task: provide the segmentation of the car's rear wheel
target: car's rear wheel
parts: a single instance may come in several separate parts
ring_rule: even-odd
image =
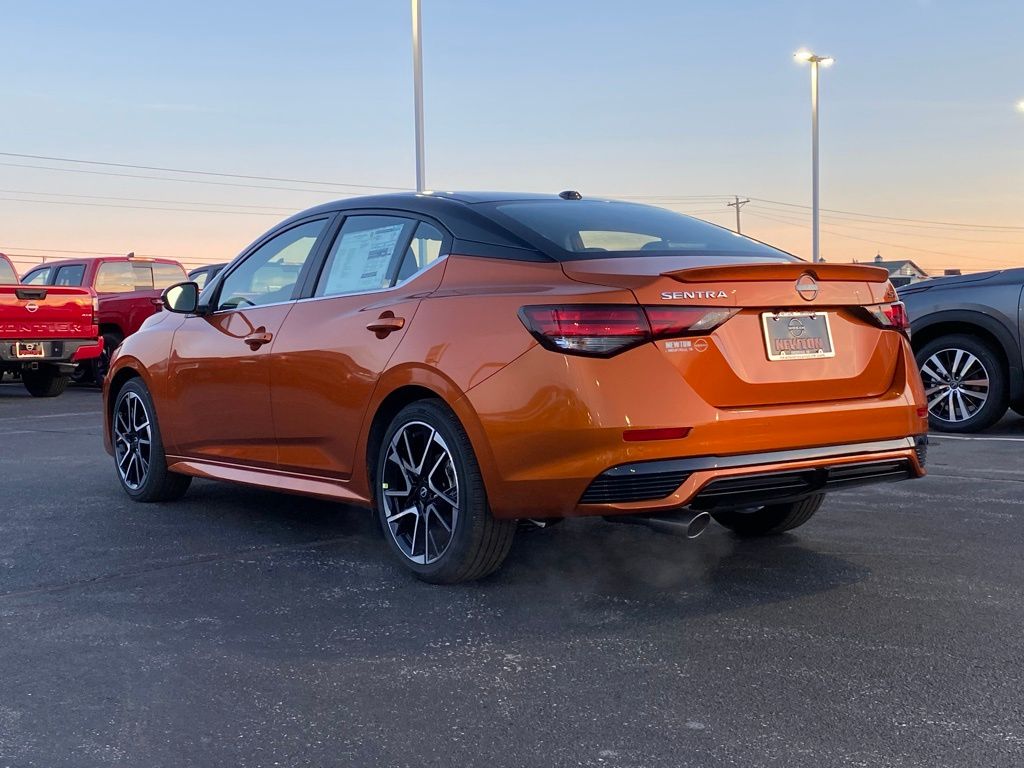
[[[34,397],[46,398],[58,396],[64,392],[68,382],[68,376],[49,366],[42,366],[37,369],[24,369],[21,374],[23,383],[27,391]]]
[[[720,524],[742,537],[751,537],[777,535],[798,527],[806,523],[819,509],[824,499],[824,494],[816,494],[805,499],[789,503],[769,505],[757,508],[711,512],[711,516]]]
[[[140,502],[170,501],[181,497],[188,490],[192,477],[168,471],[160,430],[151,396],[141,379],[131,379],[118,393],[112,415],[111,431],[114,448],[116,470],[123,489],[134,500]]]
[[[976,432],[993,425],[1005,414],[1008,404],[1008,378],[1002,361],[989,345],[976,337],[964,334],[955,334],[934,339],[923,346],[915,355],[920,369],[927,399],[930,427],[947,432]]]
[[[375,500],[377,514],[388,544],[405,566],[421,579],[433,583],[454,583],[481,578],[496,570],[508,554],[517,525],[515,521],[495,519],[491,514],[480,469],[468,437],[455,415],[439,400],[423,400],[408,405],[397,414],[385,434],[377,457]]]

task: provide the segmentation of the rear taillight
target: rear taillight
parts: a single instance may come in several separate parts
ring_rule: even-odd
[[[97,295],[93,294],[92,299],[92,325],[99,325],[99,301]]]
[[[875,323],[881,327],[899,331],[909,338],[910,334],[910,321],[905,306],[901,301],[887,304],[874,305],[865,307]]]
[[[675,307],[624,305],[567,305],[563,306],[523,306],[518,313],[525,326],[545,348],[566,353],[602,357],[609,357],[645,342],[657,339],[706,334],[721,324],[739,310],[703,307]]]

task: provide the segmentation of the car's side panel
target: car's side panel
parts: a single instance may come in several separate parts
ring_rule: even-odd
[[[165,394],[173,430],[166,438],[169,452],[182,456],[217,461],[233,461],[274,468],[277,464],[277,448],[270,401],[270,353],[273,343],[292,304],[287,303],[215,313],[207,316],[188,316],[175,333]],[[253,349],[245,339],[257,333],[271,334],[271,342]]]
[[[285,470],[342,478],[351,477],[361,426],[379,377],[410,328],[416,327],[420,298],[440,285],[446,263],[441,261],[395,289],[362,294],[312,299],[297,302],[280,332],[271,357],[272,405],[279,449],[279,466]],[[402,328],[386,334],[374,332],[367,327],[389,317],[402,320]]]

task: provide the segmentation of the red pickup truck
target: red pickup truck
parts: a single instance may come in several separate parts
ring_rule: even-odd
[[[40,286],[70,286],[91,288],[98,296],[98,324],[104,343],[104,352],[87,366],[83,365],[74,377],[78,381],[93,380],[98,383],[102,381],[108,367],[110,354],[129,335],[137,331],[143,322],[161,308],[160,295],[165,287],[188,280],[185,271],[178,262],[166,259],[136,257],[131,254],[121,257],[105,257],[65,260],[45,263],[29,271],[22,279],[22,284]]]
[[[96,297],[90,290],[75,287],[27,286],[19,284],[16,271],[8,258],[0,253],[0,375],[11,372],[19,375],[30,394],[37,397],[55,397],[64,391],[70,375],[78,365],[98,358],[104,349],[96,321]]]

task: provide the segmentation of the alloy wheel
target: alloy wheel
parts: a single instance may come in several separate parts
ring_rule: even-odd
[[[152,434],[151,421],[145,404],[141,397],[134,392],[129,391],[119,401],[115,412],[113,430],[117,468],[123,482],[129,490],[138,491],[148,478],[152,453]]]
[[[922,364],[921,371],[927,397],[929,413],[935,418],[950,423],[962,422],[975,416],[984,406],[989,396],[990,384],[989,372],[978,357],[963,349],[948,348],[937,351]]]
[[[400,427],[395,433],[389,445],[381,482],[387,525],[390,534],[404,556],[414,563],[424,565],[433,563],[442,557],[452,543],[459,513],[459,485],[454,460],[447,444],[437,430],[425,422],[411,421]]]

